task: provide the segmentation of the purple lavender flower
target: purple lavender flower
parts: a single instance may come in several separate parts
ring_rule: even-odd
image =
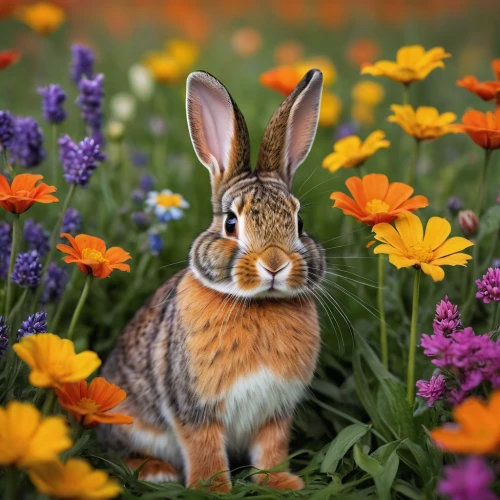
[[[4,280],[7,276],[10,257],[11,252],[12,232],[11,226],[6,222],[0,222],[0,278]]]
[[[0,316],[0,358],[4,355],[8,348],[9,343],[8,326],[5,324],[5,320],[4,316]]]
[[[433,325],[434,333],[443,333],[444,335],[448,335],[454,332],[455,330],[463,328],[461,322],[460,314],[458,312],[458,307],[450,302],[447,295],[446,298],[436,305],[436,313]]]
[[[133,150],[130,156],[133,166],[140,168],[147,166],[148,162],[148,155],[145,153],[139,150]]]
[[[51,261],[47,269],[47,277],[44,283],[44,287],[40,303],[45,304],[58,301],[63,293],[68,281],[68,274],[66,269],[61,268]]]
[[[71,78],[77,85],[83,76],[89,79],[91,79],[93,75],[93,65],[95,57],[91,49],[79,44],[73,44],[71,48],[72,54],[73,55],[70,73]]]
[[[489,489],[489,485],[495,480],[495,475],[484,459],[480,457],[468,457],[456,465],[444,467],[444,476],[439,483],[437,488],[437,492],[445,496],[451,500],[469,500],[473,499],[482,500],[496,500],[499,498]]]
[[[22,322],[21,327],[18,331],[17,336],[17,340],[20,341],[23,337],[32,335],[40,333],[47,333],[47,312],[38,312],[33,315],[29,316],[27,320]]]
[[[34,288],[38,286],[41,278],[42,266],[40,262],[38,251],[34,250],[26,253],[19,253],[16,259],[12,276],[12,281],[22,287],[27,288]]]
[[[138,212],[133,212],[131,215],[131,219],[134,224],[140,229],[144,229],[145,228],[149,225],[150,221],[149,217],[146,213],[141,211],[136,211]]]
[[[45,231],[41,225],[42,224],[36,224],[34,220],[30,218],[25,221],[24,228],[24,238],[28,244],[30,248],[35,250],[41,255],[45,255],[48,251],[50,247],[49,242],[50,237],[48,232]]]
[[[460,198],[456,196],[453,196],[448,199],[447,206],[448,209],[452,215],[457,215],[459,211],[463,209],[463,202]]]
[[[15,126],[13,117],[9,111],[0,111],[0,152],[8,148],[11,141],[15,133]]]
[[[98,74],[92,79],[82,78],[78,84],[80,92],[80,94],[76,102],[81,108],[81,116],[92,130],[100,131],[102,125],[103,119],[102,111],[101,107],[104,94],[102,87],[104,79],[104,74]]]
[[[80,214],[76,208],[69,208],[65,213],[62,225],[61,232],[64,233],[68,233],[74,235],[80,231],[82,223],[82,218]]]
[[[100,151],[100,147],[94,140],[87,137],[77,145],[69,136],[65,135],[59,141],[59,156],[65,173],[64,175],[67,182],[77,184],[82,187],[87,187],[93,170],[97,169],[98,162],[103,160],[104,158]]]
[[[416,386],[419,390],[418,389],[417,395],[427,400],[427,407],[433,407],[435,402],[443,397],[444,392],[446,388],[446,382],[444,376],[441,374],[436,377],[433,375],[429,381],[421,380],[417,381]]]
[[[146,192],[146,193],[153,190],[154,186],[154,180],[152,176],[148,174],[143,174],[140,176],[139,185],[140,189]]]
[[[360,124],[357,122],[345,122],[336,127],[334,141],[337,141],[343,138],[353,135],[358,135],[360,128]]]
[[[476,280],[476,284],[478,288],[478,292],[476,294],[476,298],[482,299],[484,303],[488,304],[492,301],[496,302],[500,301],[500,268],[489,268],[487,273],[483,276],[482,280]]]
[[[64,121],[67,115],[63,105],[66,99],[66,94],[59,85],[52,84],[47,87],[38,89],[38,93],[42,96],[42,110],[44,119],[48,122],[54,124],[58,124]]]
[[[37,121],[31,117],[14,117],[15,133],[13,138],[10,142],[8,148],[11,155],[11,161],[19,164],[24,168],[36,167],[42,162],[46,155],[43,145],[43,133]]]

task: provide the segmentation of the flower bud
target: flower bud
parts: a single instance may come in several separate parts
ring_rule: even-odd
[[[121,92],[113,96],[111,100],[111,109],[113,117],[117,120],[123,122],[128,122],[134,117],[136,108],[136,101],[134,97],[129,93]]]
[[[106,129],[106,134],[110,141],[114,141],[118,142],[122,140],[124,136],[125,131],[125,127],[123,123],[118,121],[114,120],[108,123]]]
[[[460,228],[464,234],[464,235],[469,237],[474,235],[478,232],[479,221],[475,213],[471,210],[463,210],[458,213],[458,220]]]
[[[459,211],[463,209],[463,203],[462,201],[459,197],[453,196],[448,199],[447,206],[448,209],[453,216],[457,215]]]
[[[150,71],[142,65],[136,64],[130,68],[128,76],[129,76],[129,81],[132,92],[141,100],[146,101],[152,97],[154,91],[155,83]]]

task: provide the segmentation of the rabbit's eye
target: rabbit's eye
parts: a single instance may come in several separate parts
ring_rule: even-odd
[[[225,223],[225,230],[227,235],[232,236],[236,236],[237,230],[237,224],[238,220],[235,214],[231,212],[227,215],[227,217]]]
[[[299,214],[298,217],[298,232],[299,236],[301,236],[303,232],[303,221],[300,216]]]

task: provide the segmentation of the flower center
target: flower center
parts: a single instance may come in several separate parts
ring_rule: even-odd
[[[156,198],[156,204],[165,208],[180,207],[182,200],[181,196],[178,194],[159,194]]]
[[[427,244],[421,243],[417,243],[412,245],[408,248],[407,257],[411,259],[415,259],[419,261],[419,262],[423,262],[427,263],[431,261],[433,257],[433,252],[431,248]]]
[[[387,212],[389,209],[389,205],[383,201],[378,199],[373,199],[367,203],[365,208],[367,212],[371,214],[382,213]]]
[[[87,398],[83,398],[78,401],[78,406],[83,409],[89,414],[93,414],[97,413],[100,407],[101,406],[94,401],[94,400]]]
[[[83,258],[93,260],[99,263],[103,263],[108,262],[110,261],[104,257],[102,253],[97,250],[88,248],[85,248],[82,253]]]

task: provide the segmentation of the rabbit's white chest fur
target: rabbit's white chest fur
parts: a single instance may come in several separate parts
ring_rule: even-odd
[[[228,447],[233,448],[239,448],[246,443],[257,428],[274,415],[286,415],[292,412],[303,395],[305,390],[305,383],[298,379],[284,380],[265,367],[261,367],[259,370],[239,378],[229,389],[224,398],[224,408],[222,415],[228,437]]]

